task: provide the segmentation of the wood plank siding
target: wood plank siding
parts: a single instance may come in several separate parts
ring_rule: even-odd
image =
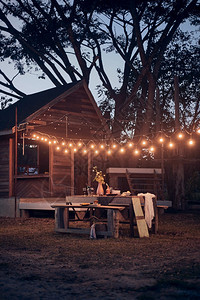
[[[67,195],[71,195],[71,158],[70,153],[64,154],[63,155],[63,151],[58,151],[54,148],[50,146],[50,187],[51,195],[55,197],[57,196],[61,197],[65,197]]]
[[[0,171],[1,169],[0,176],[0,197],[9,197],[9,139],[1,139],[0,142]]]

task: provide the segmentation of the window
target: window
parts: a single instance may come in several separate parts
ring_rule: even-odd
[[[24,152],[23,149],[23,145],[22,143],[18,143],[18,174],[31,175],[41,174],[45,174],[49,172],[49,150],[48,145],[44,145],[44,144],[39,145],[31,143],[32,144],[26,143],[24,146]]]

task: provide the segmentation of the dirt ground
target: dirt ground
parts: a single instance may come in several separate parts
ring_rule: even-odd
[[[54,232],[54,218],[42,218],[14,219],[0,218],[0,299],[84,299],[200,299],[200,212],[189,212],[185,213],[166,213],[160,217],[158,235],[151,234],[150,238],[130,238],[127,225],[120,225],[120,239],[104,239],[90,240],[88,236],[60,234]]]

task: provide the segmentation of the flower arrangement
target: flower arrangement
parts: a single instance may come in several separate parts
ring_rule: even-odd
[[[95,172],[95,176],[94,181],[97,181],[99,183],[105,184],[105,183],[104,179],[105,175],[103,175],[102,171],[98,171],[97,168],[97,166],[96,166],[94,167],[93,168],[93,172]]]

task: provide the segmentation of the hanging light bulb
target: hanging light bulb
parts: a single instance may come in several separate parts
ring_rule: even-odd
[[[97,150],[95,150],[95,154],[98,154],[100,152]]]
[[[90,145],[91,149],[94,149],[96,147],[94,146],[96,145],[92,144]]]
[[[55,140],[52,142],[55,144],[58,142]]]
[[[67,153],[68,153],[68,149],[65,149],[64,152]]]
[[[87,152],[86,148],[85,150],[84,148],[83,153],[86,154]]]
[[[139,150],[137,149],[135,149],[134,154],[137,155],[139,154]]]
[[[155,149],[152,145],[150,148],[151,153],[152,152],[156,151],[155,150]]]
[[[104,145],[102,143],[100,146],[101,149],[104,149]]]
[[[144,146],[148,143],[146,142],[148,141],[144,140],[140,143]]]
[[[179,133],[178,136],[179,139],[183,139],[184,136],[183,133]]]
[[[116,149],[117,147],[116,143],[115,145],[114,143],[112,146],[113,149]]]
[[[189,145],[192,146],[194,145],[194,140],[190,139],[188,142]]]
[[[44,141],[47,142],[47,138],[45,138]]]
[[[131,142],[129,142],[128,145],[129,148],[132,148],[134,144]]]
[[[71,143],[69,143],[69,147],[72,147],[74,145]]]
[[[110,149],[107,151],[108,156],[109,155],[111,155],[111,153],[112,153]]]
[[[164,142],[164,138],[162,137],[160,137],[159,140],[160,143],[163,143]]]
[[[120,153],[124,153],[125,152],[124,148],[120,148]]]
[[[57,145],[56,150],[59,151],[60,149],[59,145],[58,147]]]
[[[169,144],[169,148],[173,148],[174,146],[174,145],[171,141]]]
[[[77,152],[77,149],[75,148],[72,150],[75,152]]]
[[[62,146],[66,145],[65,144],[64,140],[62,143]]]
[[[196,132],[198,133],[196,134],[200,134],[200,128],[198,128]]]

